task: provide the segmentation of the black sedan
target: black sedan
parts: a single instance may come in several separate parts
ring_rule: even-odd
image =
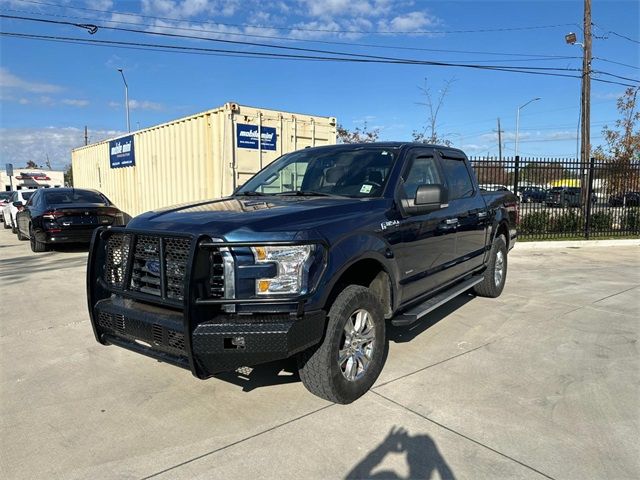
[[[640,206],[640,192],[627,192],[622,195],[613,195],[609,197],[609,206],[614,207],[623,206],[632,207],[636,206]]]
[[[88,243],[91,239],[93,231],[97,226],[116,225],[124,225],[123,213],[110,202],[107,197],[95,190],[68,188],[57,188],[53,189],[41,189],[32,195],[25,205],[15,205],[19,210],[16,217],[19,240],[30,240],[31,247],[34,252],[42,252],[47,250],[49,246],[62,243]]]

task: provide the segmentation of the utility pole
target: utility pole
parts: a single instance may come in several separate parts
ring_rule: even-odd
[[[583,21],[584,37],[581,100],[581,165],[584,172],[588,172],[591,151],[590,146],[590,93],[591,91],[590,82],[592,55],[592,39],[591,28],[592,24],[591,17],[591,0],[584,0],[584,23]],[[587,197],[587,190],[586,186],[589,181],[588,174],[584,175],[585,180],[582,190],[584,204],[586,205],[591,201]]]
[[[499,157],[499,161],[502,162],[502,132],[500,124],[500,119],[498,116],[497,121],[497,129],[498,137]]]
[[[86,125],[85,124],[84,133],[84,141],[85,146],[88,145],[88,129]]]

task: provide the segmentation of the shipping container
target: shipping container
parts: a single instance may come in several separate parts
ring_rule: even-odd
[[[336,144],[336,118],[297,114],[245,106],[230,102],[221,107],[128,134],[124,136],[77,148],[72,151],[73,178],[75,187],[96,189],[104,193],[122,210],[132,216],[161,207],[206,199],[220,198],[229,195],[259,170],[283,154],[308,147]]]

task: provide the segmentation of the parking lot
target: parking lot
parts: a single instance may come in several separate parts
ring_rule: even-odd
[[[520,243],[511,254],[506,292],[497,300],[464,296],[440,308],[412,328],[391,329],[388,361],[374,389],[351,406],[332,405],[309,394],[299,382],[292,361],[281,362],[201,381],[182,370],[124,350],[96,344],[88,318],[85,291],[86,249],[74,248],[36,254],[7,230],[0,229],[1,466],[3,478],[362,478],[638,478],[640,474],[640,358],[637,345],[640,313],[640,246],[535,249]]]

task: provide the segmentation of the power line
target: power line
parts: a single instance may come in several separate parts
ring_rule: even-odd
[[[608,35],[610,34],[629,41],[635,43],[640,44],[640,41],[623,34],[610,30],[608,30],[608,31],[598,38],[604,39],[608,39]],[[594,23],[592,25],[602,30],[607,30],[606,28],[601,26]]]
[[[545,61],[557,59],[580,59],[581,57],[573,56],[540,54],[532,53],[494,52],[428,48],[400,46],[370,43],[360,43],[297,38],[234,32],[175,26],[166,26],[116,20],[97,19],[94,17],[61,15],[53,13],[42,14],[41,12],[33,12],[0,7],[0,10],[10,12],[70,19],[97,20],[107,23],[121,25],[132,25],[169,30],[190,31],[209,34],[257,38],[293,42],[326,44],[353,47],[362,47],[397,50],[438,52],[459,54],[490,55],[525,57],[536,57],[534,58],[525,58],[521,60],[508,60],[504,59],[486,60],[503,62],[510,61],[516,62],[521,61]],[[479,63],[484,61],[474,60]]]
[[[243,57],[258,58],[275,58],[287,60],[311,60],[334,61],[346,63],[391,64],[425,66],[440,66],[466,68],[485,70],[570,78],[580,78],[579,76],[554,72],[539,71],[533,67],[513,67],[447,63],[443,62],[395,59],[360,58],[327,56],[320,56],[264,52],[249,52],[240,50],[218,49],[135,42],[100,40],[72,37],[65,37],[31,34],[15,32],[0,32],[0,35],[9,37],[50,41],[50,40],[89,45],[117,45],[122,46],[145,47],[150,50],[162,49],[168,51],[175,51],[183,53],[228,53]],[[628,86],[635,86],[618,82],[600,79],[593,79],[600,82]]]
[[[577,71],[581,70],[562,67],[534,67],[512,66],[506,67],[498,65],[482,65],[444,62],[381,56],[346,52],[267,44],[258,42],[251,42],[235,40],[230,40],[190,35],[151,31],[137,29],[105,26],[93,24],[81,24],[73,22],[20,16],[0,14],[0,18],[49,24],[73,26],[86,29],[93,35],[99,29],[166,37],[214,42],[219,43],[267,48],[300,52],[304,52],[362,58],[405,63],[417,63],[438,66],[458,66],[472,68],[502,69],[507,68],[511,70],[544,71],[550,72],[561,71]]]
[[[620,62],[602,58],[600,57],[593,57],[594,60],[597,60],[605,62],[622,66],[638,70],[640,70],[640,67]]]
[[[456,30],[402,31],[387,30],[383,31],[347,30],[325,29],[301,27],[287,27],[269,26],[253,24],[241,24],[205,21],[197,21],[197,23],[229,26],[236,27],[288,31],[302,31],[332,33],[367,34],[371,35],[384,34],[444,34],[477,33],[505,32],[543,29],[570,26],[575,26],[575,23],[513,27],[505,27],[478,29]],[[161,20],[178,22],[186,20],[181,18],[154,16],[127,12],[113,11],[83,7],[74,6],[73,9],[88,11],[99,13],[105,13]],[[65,5],[51,3],[33,0],[16,0],[20,2],[66,9]]]

